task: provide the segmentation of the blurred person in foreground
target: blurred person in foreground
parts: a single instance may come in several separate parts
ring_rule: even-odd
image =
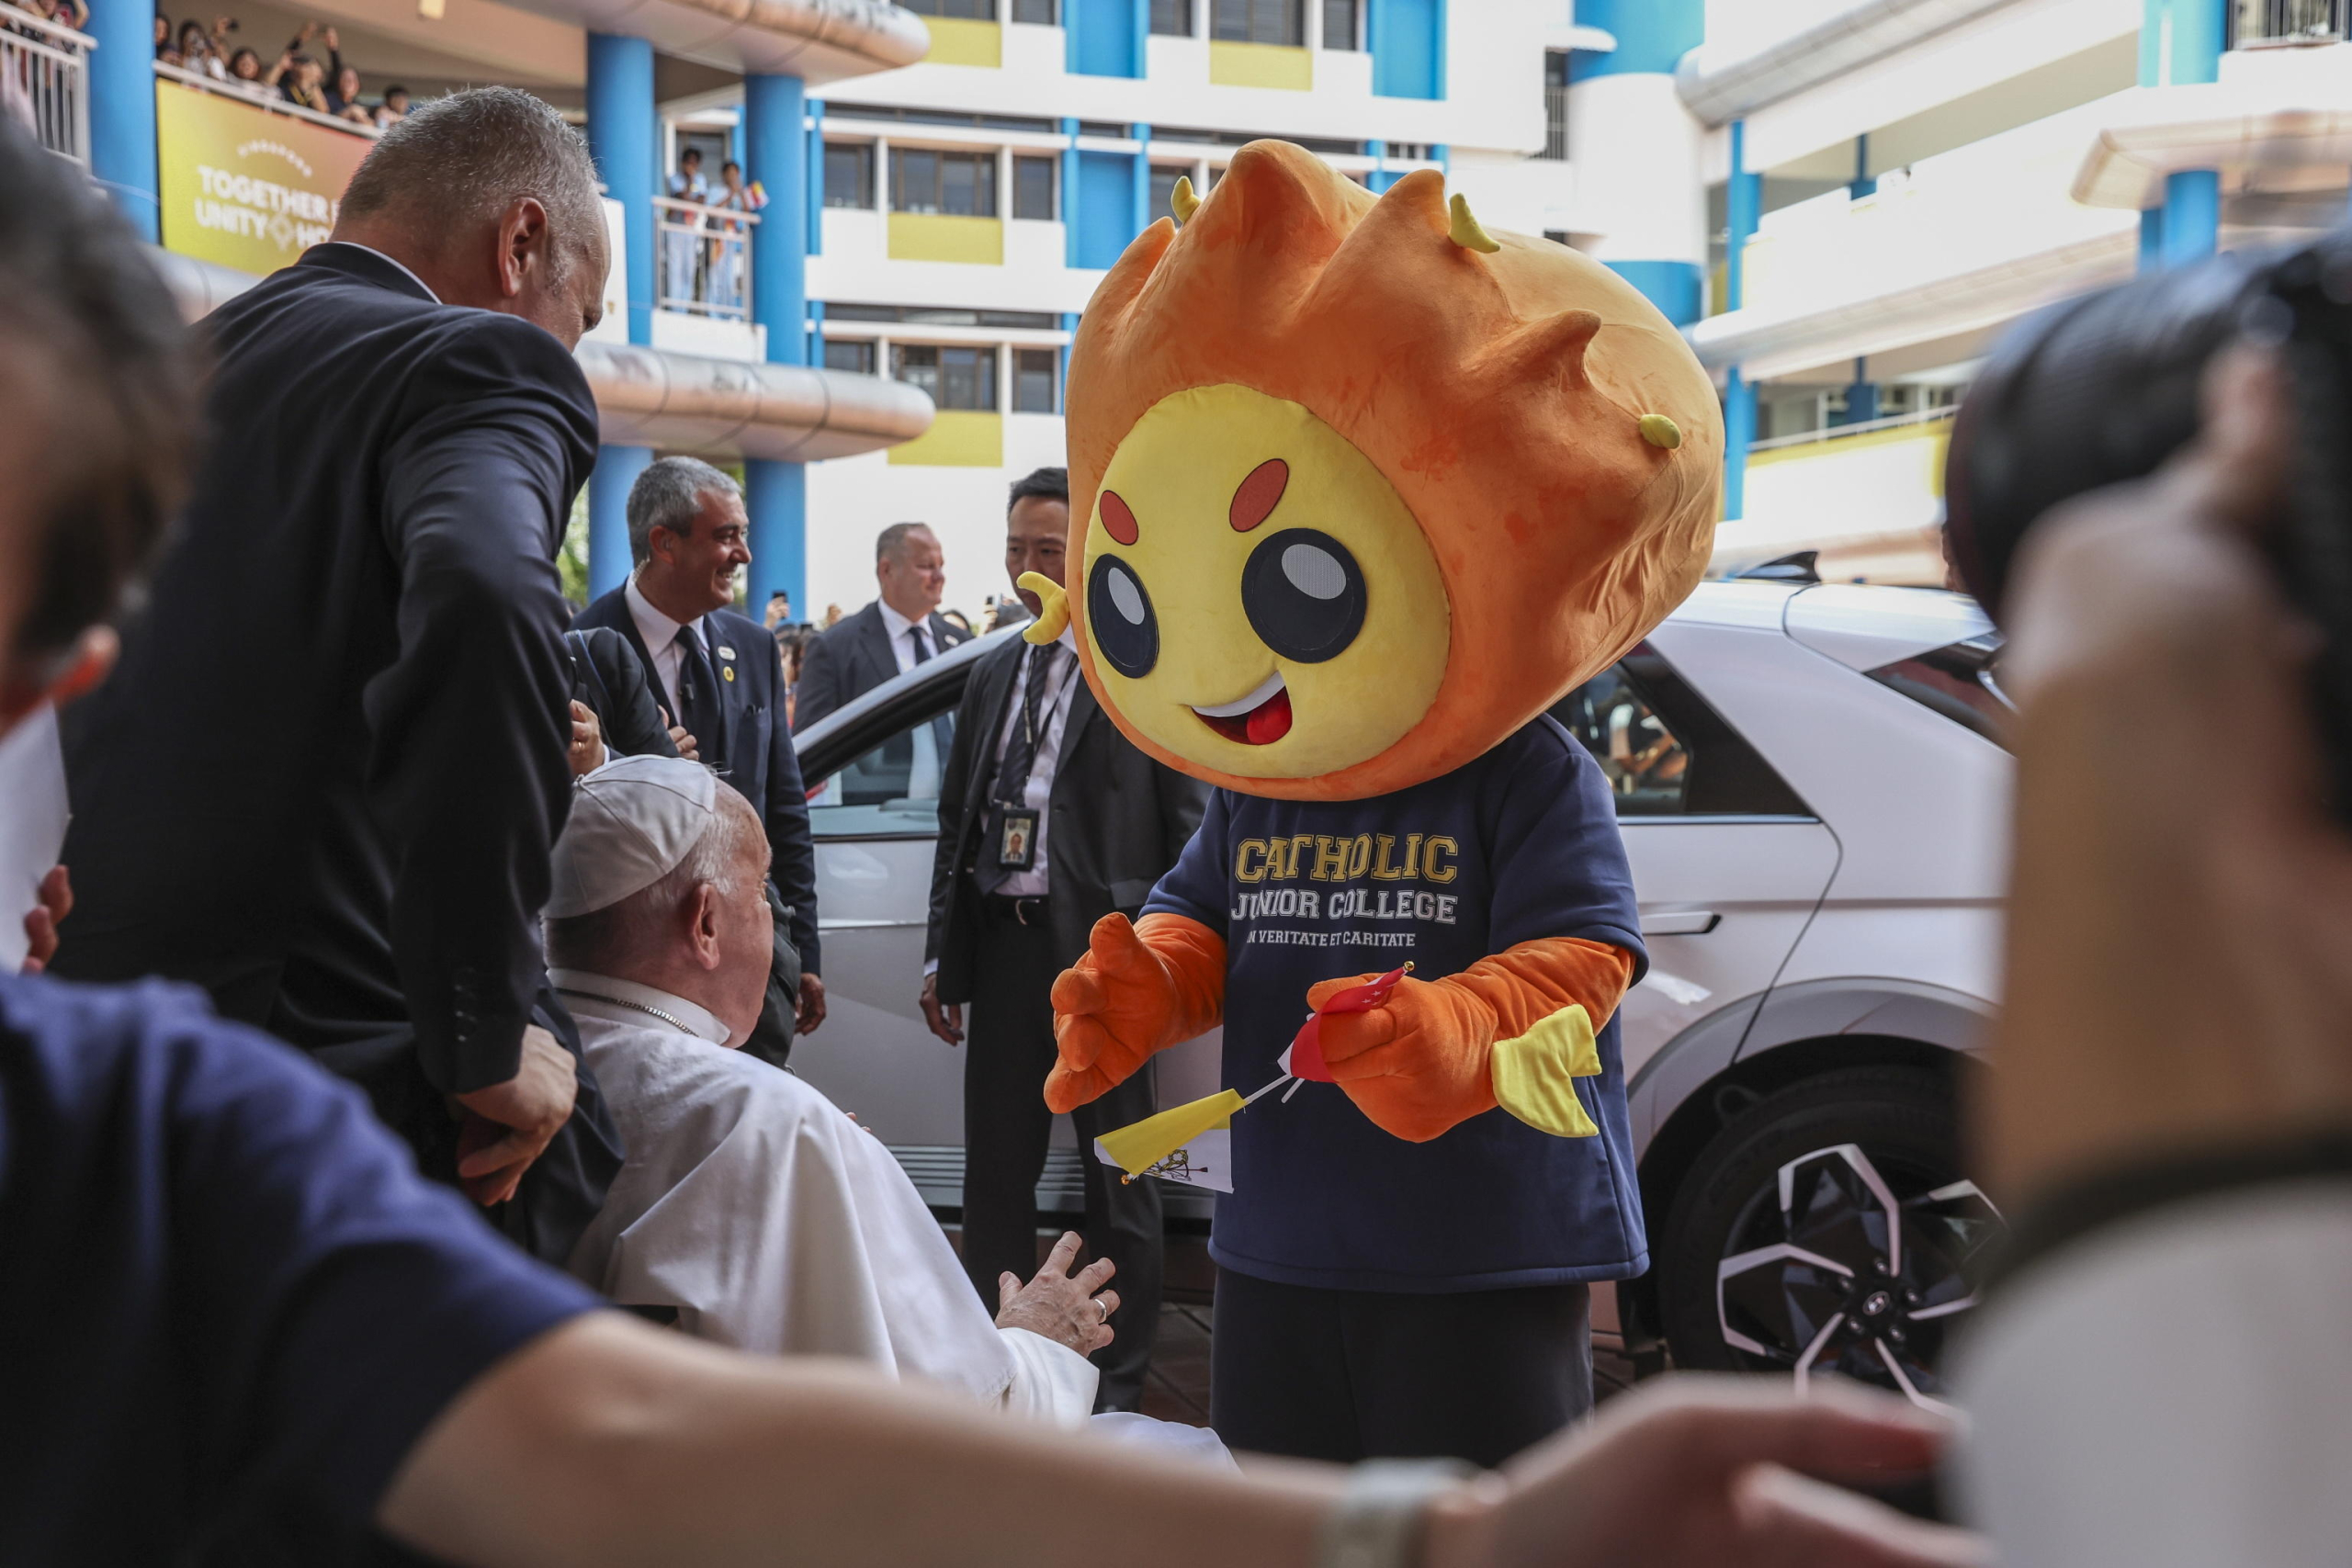
[[[2317,642],[2278,589],[2262,541],[2283,504],[2300,423],[2274,359],[2241,347],[2208,373],[2205,434],[2154,478],[2072,502],[2034,526],[2007,596],[2003,683],[2018,699],[2018,784],[2004,1012],[1975,1132],[2016,1229],[1960,1369],[1973,1430],[1965,1468],[1971,1502],[2011,1568],[2177,1568],[2233,1562],[2290,1568],[2342,1563],[2352,1531],[2352,1370],[2341,1326],[2352,1305],[2352,838],[2328,811],[2304,674]],[[2186,766],[2226,713],[2239,767]],[[2183,1016],[2191,998],[2215,1004],[2201,1025]]]
[[[1740,1562],[1826,1568],[1949,1568],[1980,1560],[1967,1538],[1915,1524],[1792,1472],[1882,1478],[1930,1461],[1942,1428],[1899,1405],[1843,1392],[1806,1404],[1760,1388],[1690,1382],[1641,1392],[1497,1477],[1387,1480],[1300,1465],[1240,1476],[1036,1430],[831,1361],[742,1357],[633,1322],[488,1235],[452,1192],[426,1184],[349,1088],[183,988],[2,976],[0,993],[0,1257],[28,1287],[0,1296],[0,1562],[96,1567],[191,1560],[226,1539],[274,1531],[300,1562],[329,1562],[370,1521],[410,1546],[480,1568],[723,1562],[854,1568],[952,1562],[981,1568],[1084,1568],[1113,1547],[1130,1568],[1579,1568],[1638,1561],[1652,1568]],[[103,678],[116,644],[106,626],[176,505],[196,439],[195,371],[170,294],[80,171],[0,126],[0,377],[29,392],[0,431],[0,730]]]
[[[622,587],[600,596],[574,619],[575,629],[618,633],[636,653],[653,700],[693,737],[695,759],[717,770],[761,817],[773,857],[769,891],[780,922],[768,998],[748,1049],[775,1066],[786,1065],[795,1035],[812,1032],[827,1013],[817,926],[815,858],[804,789],[787,717],[786,685],[781,650],[766,629],[732,608],[739,575],[752,562],[743,495],[732,478],[699,459],[669,457],[650,464],[633,482],[626,509],[634,570]]]
[[[970,634],[937,614],[944,585],[944,552],[933,530],[921,523],[899,523],[882,529],[876,545],[876,599],[847,617],[830,605],[826,628],[806,649],[795,723],[804,729],[864,694],[966,640]],[[938,763],[944,760],[950,739],[944,719],[911,737],[915,778],[907,794],[935,796]],[[912,785],[927,777],[932,786],[920,791]]]
[[[216,356],[202,468],[148,603],[126,627],[121,666],[97,698],[71,715],[66,753],[74,816],[65,854],[78,895],[56,971],[70,977],[122,981],[155,974],[204,985],[223,1015],[269,1030],[361,1083],[431,1176],[464,1184],[514,1241],[554,1263],[566,1258],[619,1163],[617,1142],[578,1062],[571,1023],[546,987],[536,923],[548,889],[548,854],[569,801],[571,685],[555,552],[596,449],[595,406],[570,347],[600,314],[606,239],[593,171],[579,135],[535,97],[494,87],[440,98],[378,142],[345,192],[334,239],[211,314],[202,331]]]
[[[1040,1090],[1057,1058],[1051,991],[1056,976],[1085,954],[1094,922],[1116,910],[1134,916],[1201,823],[1209,787],[1147,757],[1111,723],[1081,677],[1068,628],[1042,648],[1012,637],[980,659],[964,693],[944,779],[920,1008],[932,1032],[952,1047],[965,1042],[963,1004],[973,1009],[964,1074],[964,1262],[984,1300],[1035,1257],[1036,1194],[1054,1121]],[[1114,1261],[1126,1306],[1114,1325],[1119,1338],[1098,1355],[1105,1409],[1137,1409],[1157,1328],[1163,1264],[1161,1196],[1155,1181],[1125,1181],[1093,1152],[1096,1135],[1148,1117],[1157,1108],[1150,1066],[1073,1113],[1085,1193],[1085,1238],[1095,1256]],[[1067,471],[1043,468],[1014,482],[1008,502],[1005,570],[1016,587],[1027,572],[1063,583],[1069,516]],[[1020,825],[1021,852],[1006,861],[1006,825]]]
[[[584,1047],[630,1149],[625,1168],[570,1262],[571,1272],[614,1301],[668,1318],[695,1337],[766,1353],[843,1356],[961,1392],[980,1404],[1078,1426],[1093,1407],[1098,1377],[1085,1356],[1111,1339],[1116,1292],[1095,1296],[1114,1271],[1106,1262],[1070,1275],[1077,1237],[1028,1286],[1009,1279],[984,1311],[938,1224],[889,1150],[802,1079],[742,1056],[763,998],[771,941],[765,833],[752,807],[697,762],[631,757],[582,780],[556,852],[547,935],[553,981],[579,1021]]]

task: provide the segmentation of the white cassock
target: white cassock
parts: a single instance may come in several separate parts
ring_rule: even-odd
[[[696,1004],[634,983],[559,968],[550,975],[578,1022],[586,1056],[628,1151],[623,1169],[569,1262],[571,1273],[622,1305],[675,1307],[683,1331],[751,1352],[841,1356],[962,1391],[982,1404],[1037,1416],[1071,1427],[1086,1421],[1096,1395],[1097,1370],[1076,1351],[1023,1329],[997,1328],[922,1197],[885,1146],[804,1080],[726,1047],[727,1028]]]

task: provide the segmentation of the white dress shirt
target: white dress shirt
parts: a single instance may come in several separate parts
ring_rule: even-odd
[[[905,675],[920,662],[938,657],[942,650],[934,629],[929,626],[927,615],[922,621],[909,620],[883,600],[876,601],[891,644],[899,675]],[[921,801],[938,798],[943,761],[932,724],[918,726],[911,737],[913,755],[905,797]],[[921,637],[924,660],[916,660],[915,638]]]
[[[1076,1351],[1023,1329],[998,1329],[915,1188],[883,1144],[801,1078],[724,1046],[728,1028],[693,1002],[631,982],[558,968],[549,974],[579,1023],[583,1049],[628,1152],[601,1211],[569,1260],[572,1274],[622,1304],[675,1307],[682,1331],[751,1352],[842,1356],[964,1392],[978,1403],[1074,1427],[1086,1420],[1097,1392],[1097,1370]]]
[[[633,575],[625,585],[625,600],[636,627],[652,659],[654,675],[672,724],[683,724],[682,707],[677,697],[677,673],[683,657],[675,640],[681,629],[688,630],[707,659],[711,649],[701,619],[683,626],[650,604],[640,592]]]
[[[1055,686],[1041,697],[1039,710],[1043,730],[1020,803],[1039,812],[1034,840],[1034,863],[1029,869],[1012,874],[998,891],[1005,897],[1045,897],[1048,892],[1048,834],[1051,792],[1078,677],[1073,629],[1065,628],[1056,644],[1070,652]],[[1026,644],[1017,671],[1006,720],[997,737],[987,778],[989,783],[1024,718],[1023,694],[1034,666],[1046,650]],[[984,812],[994,802],[982,799],[976,806]],[[994,853],[995,845],[982,845],[982,854]]]

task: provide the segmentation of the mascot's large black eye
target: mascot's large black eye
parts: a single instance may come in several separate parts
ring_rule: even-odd
[[[1363,576],[1351,553],[1334,537],[1314,529],[1288,529],[1267,537],[1255,548],[1245,566],[1241,580],[1243,604],[1253,629],[1271,649],[1283,658],[1307,664],[1329,660],[1350,646],[1361,631],[1366,613],[1367,594]]]
[[[1148,675],[1156,663],[1159,648],[1158,623],[1144,585],[1131,567],[1118,557],[1106,555],[1098,558],[1088,578],[1088,626],[1095,646],[1117,671],[1133,680]]]

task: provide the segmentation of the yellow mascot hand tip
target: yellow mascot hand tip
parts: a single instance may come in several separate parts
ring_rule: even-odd
[[[1180,176],[1171,192],[1170,204],[1173,217],[1180,225],[1190,220],[1201,203],[1188,176]]]
[[[1034,645],[1042,646],[1055,642],[1069,625],[1070,615],[1067,596],[1061,586],[1041,573],[1023,572],[1017,580],[1017,586],[1037,595],[1041,604],[1041,615],[1022,633],[1024,639]]]

